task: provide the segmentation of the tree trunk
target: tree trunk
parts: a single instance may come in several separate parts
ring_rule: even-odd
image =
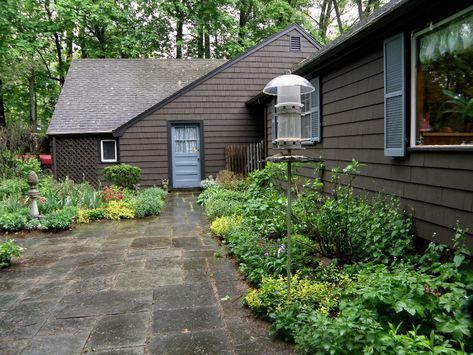
[[[93,33],[97,40],[98,40],[100,49],[100,53],[99,58],[105,58],[106,56],[106,42],[105,31],[105,27],[95,26],[94,25]]]
[[[36,130],[37,124],[37,107],[36,96],[35,77],[35,73],[33,69],[29,78],[28,77],[29,83],[29,95],[30,117],[30,121],[32,126],[34,130]]]
[[[344,30],[338,5],[337,0],[333,0],[333,5],[335,12],[338,25],[340,34],[342,34]]]
[[[0,127],[2,127],[6,126],[6,120],[4,107],[3,92],[3,84],[1,79],[0,82]]]
[[[74,47],[73,48],[74,37],[73,30],[71,29],[69,30],[67,30],[66,39],[67,50],[66,53],[66,58],[68,62],[71,62],[73,57],[73,53]]]
[[[208,27],[208,23],[205,29],[204,38],[205,56],[205,58],[210,59],[211,55],[210,41],[210,37]]]
[[[332,0],[324,0],[321,7],[321,13],[320,11],[318,26],[319,24],[319,33],[320,37],[324,43],[325,43],[327,39],[327,35],[328,25],[330,21],[330,17],[331,11]]]
[[[201,24],[198,25],[197,45],[197,54],[198,58],[204,58],[204,26]]]
[[[53,34],[56,51],[56,54],[58,63],[59,81],[61,86],[63,86],[65,77],[65,64],[63,60],[62,54],[62,50],[61,39],[58,32],[54,32]],[[53,16],[49,6],[50,4],[49,0],[45,0],[44,6],[50,25],[53,26],[54,22]]]
[[[183,37],[183,23],[182,19],[179,18],[176,23],[176,58],[182,58]]]
[[[360,22],[362,20],[365,18],[365,14],[363,10],[362,4],[362,0],[355,0],[355,2],[357,6],[359,17]]]
[[[88,56],[87,48],[85,40],[85,26],[86,20],[84,16],[83,23],[84,24],[80,25],[80,26],[78,38],[78,43],[81,49],[81,58],[87,58]]]
[[[243,46],[244,42],[245,32],[245,27],[247,24],[249,20],[250,15],[251,15],[253,3],[251,2],[254,0],[250,0],[248,1],[241,1],[240,3],[239,20],[238,43],[239,45]]]

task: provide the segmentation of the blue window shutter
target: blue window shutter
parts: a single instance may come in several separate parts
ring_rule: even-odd
[[[320,127],[320,91],[319,78],[317,77],[310,81],[313,86],[314,86],[315,90],[311,93],[310,102],[311,107],[310,108],[311,142],[321,142]]]
[[[394,157],[403,157],[406,153],[406,122],[405,91],[405,65],[404,42],[404,35],[401,33],[384,41],[384,155]]]

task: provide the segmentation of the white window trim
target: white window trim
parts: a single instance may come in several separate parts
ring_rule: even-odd
[[[309,101],[309,106],[308,110],[305,106],[301,109],[305,110],[301,112],[301,122],[303,117],[308,116],[309,122],[309,133],[313,132],[312,131],[312,121],[310,115],[312,111],[310,96],[310,92],[309,94],[306,94],[304,95],[309,97],[308,103]],[[302,138],[302,140],[301,144],[306,145],[313,144],[311,136],[306,138]]]
[[[116,162],[118,161],[117,152],[117,141],[112,139],[106,139],[100,141],[101,153],[101,162],[109,163]],[[106,159],[104,158],[104,154],[103,143],[106,142],[113,142],[114,144],[115,155],[115,159]]]
[[[440,149],[455,149],[462,148],[471,149],[473,145],[472,144],[464,145],[417,145],[416,142],[417,131],[416,102],[416,96],[417,84],[416,80],[417,72],[417,38],[422,35],[431,31],[455,19],[472,10],[473,10],[473,5],[463,10],[436,23],[420,31],[411,33],[411,83],[410,126],[411,131],[410,144],[409,143],[410,148],[423,149],[433,149],[431,148]]]

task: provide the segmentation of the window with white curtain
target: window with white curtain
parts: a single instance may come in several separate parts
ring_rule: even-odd
[[[412,113],[413,121],[411,146],[424,146],[473,145],[473,6],[424,30],[414,34],[413,39],[412,78],[413,82],[412,99],[413,104]]]

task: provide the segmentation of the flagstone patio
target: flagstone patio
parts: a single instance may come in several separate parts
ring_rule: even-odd
[[[291,346],[268,335],[268,323],[254,319],[242,304],[242,298],[247,287],[238,274],[233,260],[226,258],[222,248],[208,234],[208,223],[202,209],[196,202],[196,193],[170,193],[161,216],[142,220],[92,223],[78,226],[74,230],[57,234],[34,233],[23,237],[16,237],[16,241],[28,249],[12,268],[0,270],[0,354],[205,354],[291,354],[293,350]]]

